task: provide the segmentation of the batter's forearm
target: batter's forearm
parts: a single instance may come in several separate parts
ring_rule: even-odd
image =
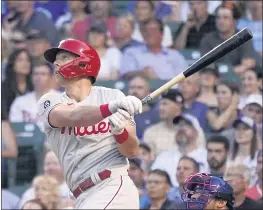
[[[63,105],[56,107],[52,110],[51,111],[49,115],[49,121],[52,126],[57,127],[65,127],[72,126],[70,127],[80,126],[84,127],[85,126],[91,126],[96,124],[103,120],[105,118],[111,115],[111,113],[108,108],[108,104],[104,104],[106,105],[97,106],[77,105],[69,108],[68,106],[64,105]]]
[[[104,119],[104,118],[101,113],[100,107],[90,106],[80,106],[75,109],[73,109],[70,113],[69,118],[69,120],[70,118],[73,125],[71,126],[91,126],[98,123]]]
[[[132,158],[136,156],[137,156],[139,147],[139,141],[136,135],[130,134],[128,137],[128,138],[124,143],[120,144],[118,144],[118,148],[121,153],[126,157],[128,158]]]

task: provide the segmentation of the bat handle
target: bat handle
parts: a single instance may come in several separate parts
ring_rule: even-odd
[[[142,102],[142,104],[144,104],[148,103],[154,99],[159,96],[173,86],[177,84],[186,78],[184,74],[185,73],[181,73],[179,74],[171,80],[166,83],[151,93],[141,100]]]
[[[147,95],[146,97],[141,100],[141,101],[143,105],[149,103],[151,100],[152,102],[152,99],[150,95]]]

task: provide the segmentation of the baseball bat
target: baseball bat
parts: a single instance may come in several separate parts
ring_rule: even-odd
[[[202,69],[211,64],[215,61],[219,59],[248,41],[249,40],[253,38],[253,36],[250,30],[246,28],[243,29],[219,45],[214,48],[210,51],[204,55],[195,62],[184,71],[176,76],[172,79],[148,95],[143,99],[142,98],[142,103],[144,104],[148,103],[176,84],[177,84],[186,78],[192,75]]]

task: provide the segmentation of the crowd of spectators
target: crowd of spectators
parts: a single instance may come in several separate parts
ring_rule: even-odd
[[[194,59],[203,55],[245,27],[252,31],[254,38],[211,65],[183,81],[165,93],[158,100],[143,106],[143,112],[135,117],[137,134],[141,142],[138,156],[130,160],[129,174],[139,191],[141,208],[172,209],[175,201],[181,200],[184,180],[191,175],[200,172],[224,177],[233,186],[236,199],[235,209],[258,209],[262,198],[262,55],[262,1],[156,1],[52,1],[1,1],[2,7],[2,115],[2,177],[3,209],[56,209],[74,208],[74,199],[64,180],[58,160],[45,144],[45,157],[43,161],[43,174],[36,174],[29,188],[19,197],[9,190],[7,182],[7,159],[17,159],[19,147],[16,142],[16,134],[11,125],[19,122],[36,124],[43,132],[43,125],[37,114],[37,100],[48,91],[64,91],[55,80],[53,66],[44,60],[43,54],[46,49],[57,46],[63,39],[72,38],[87,42],[95,48],[101,58],[101,67],[97,82],[114,82],[122,80],[128,84],[128,91],[124,94],[133,95],[142,99],[150,93],[152,82],[169,80],[187,68],[191,62],[184,52],[190,50]]]

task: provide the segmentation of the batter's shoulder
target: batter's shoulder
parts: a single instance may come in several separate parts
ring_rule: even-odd
[[[53,98],[57,99],[62,97],[62,93],[54,91],[51,91],[47,93],[42,96],[39,100],[39,102],[50,99],[55,99]]]
[[[125,97],[125,95],[121,90],[117,89],[110,88],[99,86],[94,86],[93,89],[94,90],[100,93],[105,95],[106,96],[110,96],[116,99],[123,97]]]

